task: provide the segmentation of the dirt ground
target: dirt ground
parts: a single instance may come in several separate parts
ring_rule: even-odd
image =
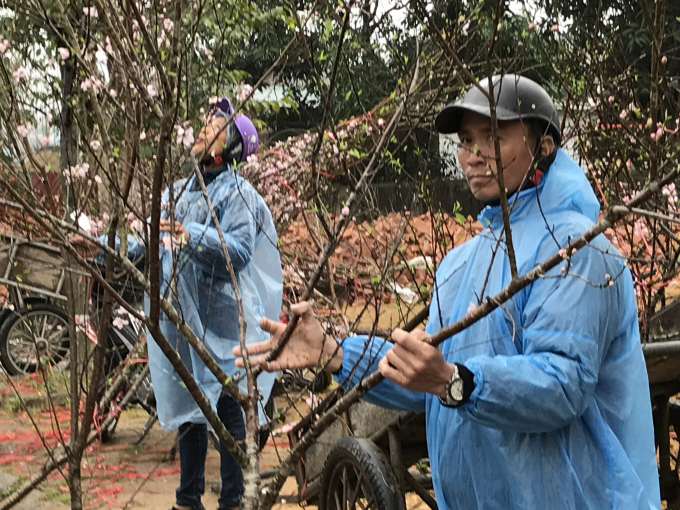
[[[140,445],[134,446],[148,416],[142,409],[131,409],[124,412],[112,443],[105,445],[97,443],[88,448],[83,465],[83,488],[87,501],[86,508],[169,510],[174,502],[174,492],[179,480],[179,459],[169,460],[168,455],[175,439],[175,433],[162,431],[157,423]],[[38,471],[45,458],[41,442],[26,413],[2,409],[0,413],[0,489],[6,490],[10,483],[29,477]],[[34,510],[69,509],[68,489],[62,475],[56,471],[19,509]],[[219,453],[210,446],[206,469],[206,491],[203,502],[207,510],[217,509],[217,495],[210,490],[210,483],[219,481]],[[285,454],[288,444],[284,434],[269,440],[261,455],[260,466],[262,470],[273,468],[278,462],[279,456]],[[47,411],[34,411],[33,416],[48,444],[55,445],[60,431],[51,425],[53,421]],[[66,406],[56,408],[56,416],[63,434],[68,433],[68,410]],[[295,501],[297,486],[295,479],[289,478],[280,495],[286,499]],[[408,495],[408,509],[427,508],[416,495]],[[277,504],[274,510],[291,510],[301,508],[297,503]],[[316,506],[306,506],[311,510],[315,510]]]
[[[175,440],[175,433],[162,431],[157,424],[139,446],[133,444],[140,434],[147,417],[142,409],[130,409],[123,413],[113,441],[105,445],[97,443],[88,448],[83,464],[83,490],[88,501],[87,508],[126,508],[131,509],[168,510],[174,502],[174,493],[179,477],[179,459],[169,460],[169,452]],[[10,483],[18,478],[29,477],[38,471],[45,457],[39,436],[35,431],[26,413],[3,410],[0,414],[0,468],[5,474],[4,480]],[[40,487],[38,497],[33,496],[30,508],[34,510],[68,508],[69,494],[62,474],[56,472]],[[217,508],[217,495],[210,490],[210,482],[219,481],[219,453],[211,447],[208,453],[206,472],[206,493],[202,501],[208,510]],[[283,453],[287,448],[286,437],[280,436],[270,441],[261,455],[261,469],[272,468],[278,461],[277,448]],[[48,444],[55,445],[59,431],[52,427],[48,412],[34,412],[34,417]],[[68,433],[68,411],[67,407],[59,407],[56,413],[64,434]],[[290,478],[284,487],[281,495],[291,497],[296,493],[295,480]],[[278,510],[298,508],[298,505],[277,505]]]

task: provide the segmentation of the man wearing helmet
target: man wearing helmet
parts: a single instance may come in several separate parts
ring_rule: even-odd
[[[348,388],[377,368],[387,378],[368,393],[364,399],[386,407],[426,413],[428,448],[438,508],[449,510],[498,509],[658,509],[660,505],[648,381],[640,343],[632,278],[622,259],[602,235],[512,298],[497,310],[434,348],[421,340],[465,316],[469,308],[495,294],[510,283],[510,267],[505,248],[490,105],[484,93],[473,86],[458,103],[443,108],[434,124],[441,133],[457,133],[460,140],[458,158],[474,195],[487,204],[478,217],[485,229],[470,241],[449,251],[437,270],[427,330],[410,333],[395,329],[392,343],[352,336],[339,342],[325,335],[307,302],[293,308],[302,318],[280,357],[268,364],[261,355],[250,359],[268,370],[307,366],[306,360],[330,359],[328,369]],[[581,168],[559,147],[561,140],[556,108],[545,90],[528,78],[508,75],[491,77],[497,106],[498,135],[518,270],[522,275],[593,225],[599,212],[598,202]],[[285,327],[265,318],[260,326],[274,335],[271,340],[249,346],[252,355],[268,352]],[[488,79],[479,83],[488,92]]]

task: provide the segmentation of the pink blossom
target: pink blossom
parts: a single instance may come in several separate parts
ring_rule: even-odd
[[[190,126],[186,128],[178,127],[177,132],[177,145],[183,145],[185,149],[189,149],[193,144],[195,140],[193,132],[193,127]]]
[[[115,99],[117,97],[117,93],[115,89],[111,89],[109,92],[109,95],[113,98]]]
[[[21,79],[27,75],[27,69],[23,66],[19,66],[13,73],[13,80],[14,84],[18,84]]]
[[[350,212],[350,211],[349,207],[345,206],[344,206],[341,211],[342,215],[346,217],[349,216]]]
[[[518,44],[517,42],[518,47],[524,46],[523,45],[522,41],[518,41]]]
[[[619,115],[621,119],[625,119],[627,117],[628,113],[626,109],[623,109],[620,113],[620,115]]]
[[[467,307],[467,312],[468,314],[472,312],[476,307],[476,305],[472,302],[470,302],[468,308]]]
[[[92,7],[84,7],[83,10],[84,14],[89,17],[93,17],[93,18],[98,16],[98,12],[95,6]]]
[[[137,219],[136,219],[131,222],[130,223],[130,228],[134,231],[138,233],[142,232],[142,224],[141,220]]]
[[[100,176],[98,175],[96,175],[94,179],[95,179],[95,183],[96,182],[99,184],[103,183],[102,182],[102,180]]]
[[[320,402],[320,400],[315,394],[311,394],[309,395],[304,397],[304,399],[307,404],[310,408],[313,408],[318,406]]]
[[[0,55],[4,55],[10,45],[10,41],[8,39],[4,39],[1,43],[0,41]]]
[[[380,118],[377,122],[378,126],[383,127],[384,127],[385,123],[384,119]]]
[[[461,27],[461,31],[463,35],[467,37],[468,35],[468,31],[470,27],[471,21],[469,20]]]
[[[250,96],[253,91],[253,87],[252,86],[248,84],[244,84],[241,88],[237,96],[240,101],[244,101]]]
[[[112,322],[113,326],[119,329],[121,329],[126,325],[128,324],[128,321],[119,316],[118,316],[114,318]]]
[[[81,82],[81,88],[83,91],[87,91],[92,87],[92,83],[90,78],[89,77],[87,78]]]
[[[664,133],[664,131],[662,127],[659,127],[656,132],[657,139],[658,138],[660,138]]]
[[[142,141],[146,139],[146,133],[143,131],[142,130],[139,136],[140,141]]]
[[[89,171],[89,164],[87,163],[82,163],[84,164],[75,167],[76,171],[76,175],[81,178],[85,178],[87,175]]]
[[[47,136],[43,136],[40,141],[41,147],[43,147],[47,146],[50,142],[50,138]]]
[[[153,84],[148,84],[146,88],[148,95],[152,98],[156,96],[157,94],[157,92]]]
[[[554,32],[559,32],[559,27],[557,23],[555,24],[551,27],[551,31]]]
[[[558,250],[558,254],[563,258],[566,258],[567,256],[566,250],[562,248],[563,249]]]
[[[101,146],[101,142],[98,140],[93,140],[90,142],[90,146],[93,151],[97,151],[99,150]]]
[[[165,18],[163,22],[164,28],[165,30],[169,32],[170,31],[173,29],[174,24],[172,20],[168,18]]]
[[[637,143],[636,142],[636,138],[633,136],[630,137],[630,142],[633,144]]]
[[[16,131],[22,138],[26,138],[28,133],[28,130],[26,126],[22,124],[17,126]]]
[[[667,62],[667,58],[664,54],[664,56],[662,56],[661,61],[662,65],[665,65]]]
[[[63,47],[59,47],[57,50],[62,59],[65,60],[69,58],[70,54],[70,53],[69,49]]]
[[[534,30],[536,26],[537,25],[533,22],[530,22],[528,25],[528,29],[530,30]]]
[[[286,434],[295,428],[295,426],[300,422],[298,421],[295,421],[287,423],[286,424],[274,430],[273,429],[272,435],[276,436],[280,436],[281,435]]]

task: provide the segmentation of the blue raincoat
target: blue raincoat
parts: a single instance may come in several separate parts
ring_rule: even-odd
[[[600,236],[573,255],[567,277],[561,276],[559,267],[525,288],[493,313],[439,345],[447,361],[464,364],[474,375],[475,388],[468,402],[456,409],[441,406],[436,395],[408,391],[385,379],[364,398],[385,407],[426,413],[428,448],[438,508],[447,510],[606,509],[660,509],[660,502],[648,380],[640,343],[632,278],[623,261],[604,236]],[[559,249],[553,237],[562,245],[591,227],[599,212],[598,202],[582,171],[561,149],[538,187],[521,191],[510,217],[519,273],[523,274]],[[486,230],[448,253],[438,269],[427,331],[431,334],[465,316],[471,303],[477,304],[487,270],[491,266],[485,297],[497,293],[510,282],[509,261],[502,249],[492,262],[492,250],[503,228],[500,207],[488,206],[478,216]],[[361,375],[377,369],[377,362],[389,348],[381,339],[372,340],[369,355],[361,356],[367,337],[355,337],[344,340],[343,366],[337,378],[349,386],[357,383]],[[360,367],[352,381],[344,381],[357,362]]]
[[[231,280],[227,270],[220,239],[195,176],[174,182],[174,216],[191,236],[188,245],[173,254],[161,246],[160,258],[162,285],[161,292],[167,297],[171,297],[180,314],[228,376],[235,377],[238,372],[231,349],[239,343],[238,313]],[[264,201],[249,183],[228,168],[204,174],[207,191],[220,223],[239,285],[247,327],[245,340],[248,344],[267,340],[267,335],[259,328],[259,319],[263,316],[278,321],[282,298],[282,271],[277,245],[277,235],[271,214]],[[152,337],[147,336],[150,371],[157,403],[158,418],[164,430],[171,430],[186,422],[203,423],[207,421],[170,363]],[[161,314],[160,326],[164,335],[178,353],[215,409],[222,386],[165,314]],[[258,386],[264,402],[269,398],[276,374],[264,372],[258,378]],[[144,245],[130,235],[128,243],[128,254],[132,259],[143,254]],[[246,393],[246,380],[241,370],[239,388]],[[162,200],[164,204],[170,203],[170,190],[166,188]],[[178,273],[175,285],[168,285],[174,270]],[[149,300],[145,295],[145,308],[148,314]],[[260,421],[264,422],[264,413],[260,408]]]

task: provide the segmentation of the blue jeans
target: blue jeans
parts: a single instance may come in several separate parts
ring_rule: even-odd
[[[205,466],[208,444],[207,425],[203,424],[185,423],[179,427],[180,485],[176,491],[176,505],[188,506],[201,508],[200,501],[205,489]],[[233,507],[239,507],[243,493],[243,477],[241,469],[237,462],[224,445],[220,444],[220,471],[222,483],[222,488],[219,500],[219,509],[229,509]],[[242,408],[231,396],[225,394],[220,397],[217,406],[218,416],[234,439],[241,442],[241,446],[245,451],[245,426]]]

